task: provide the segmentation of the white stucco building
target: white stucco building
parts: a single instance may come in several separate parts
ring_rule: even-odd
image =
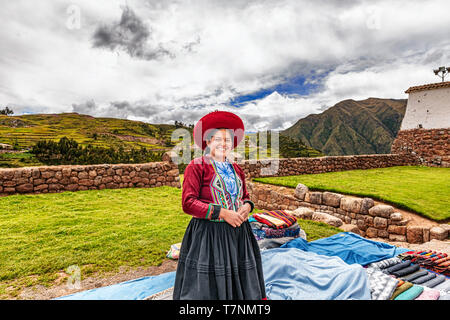
[[[450,128],[450,81],[443,82],[411,87],[404,92],[409,94],[406,110],[400,129],[401,130],[405,130],[421,128],[427,129]]]

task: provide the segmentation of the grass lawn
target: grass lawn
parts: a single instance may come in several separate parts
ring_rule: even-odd
[[[346,194],[371,197],[420,214],[437,221],[448,221],[450,217],[450,168],[445,168],[418,166],[398,166],[394,167],[363,170],[357,170],[279,177],[253,178],[254,181],[295,188],[298,183],[302,183],[312,190],[331,191]]]
[[[122,266],[132,267],[158,265],[162,263],[171,244],[181,241],[191,216],[184,213],[181,208],[181,189],[164,186],[155,188],[138,188],[110,189],[28,195],[14,195],[0,198],[0,298],[17,295],[23,287],[39,284],[51,286],[61,270],[67,272],[68,267],[74,265],[80,267],[82,279],[94,272],[115,271]],[[324,224],[301,220],[300,224],[308,236],[308,241],[332,235],[342,230]]]

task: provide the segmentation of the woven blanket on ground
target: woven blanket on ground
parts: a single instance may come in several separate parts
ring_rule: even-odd
[[[437,290],[430,289],[424,288],[423,292],[416,298],[413,300],[438,300],[440,296],[440,292]]]
[[[394,300],[413,300],[419,296],[423,291],[425,289],[421,286],[417,285],[414,284],[412,287],[405,291],[399,294]]]
[[[369,264],[368,267],[371,268],[380,269],[384,269],[402,262],[402,260],[401,259],[397,257],[393,257]]]
[[[297,219],[296,217],[288,213],[283,210],[274,210],[272,211],[266,211],[259,213],[254,213],[252,216],[258,221],[265,224],[269,227],[277,229],[286,228],[296,223]]]
[[[297,238],[283,245],[282,247],[291,248],[295,248],[328,256],[339,256],[345,263],[352,264],[356,263],[364,266],[369,264],[375,262],[394,257],[403,252],[408,251],[408,249],[400,248],[383,242],[379,242],[365,238],[357,234],[350,232],[342,232],[326,238],[319,239],[314,241],[308,242],[301,238]]]
[[[365,270],[368,276],[369,280],[372,300],[389,300],[393,293],[396,288],[399,281],[393,277],[389,276],[378,270],[374,268],[366,268]]]
[[[409,282],[405,282],[405,283],[395,289],[390,299],[393,300],[400,294],[409,289],[413,286],[413,284]]]
[[[430,270],[450,277],[450,257],[445,253],[438,252],[429,250],[416,251],[412,250],[401,254],[397,256],[403,260],[409,260],[412,262]]]
[[[370,287],[368,278],[364,268],[357,264],[350,265],[344,262],[339,257],[331,257],[317,254],[313,252],[307,252],[294,248],[274,248],[276,249],[263,250],[261,253],[266,294],[268,299],[275,300],[371,300]]]

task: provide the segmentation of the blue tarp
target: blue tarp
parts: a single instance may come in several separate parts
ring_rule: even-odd
[[[167,289],[174,285],[175,277],[175,272],[169,272],[155,276],[149,276],[136,279],[108,286],[75,293],[70,295],[65,296],[55,299],[64,300],[141,300],[149,296]]]
[[[316,291],[315,295],[304,299],[345,299],[358,299],[365,296],[364,287],[368,287],[360,274],[361,266],[351,265],[355,263],[363,265],[395,256],[408,250],[387,244],[366,239],[356,234],[348,232],[343,232],[333,236],[310,242],[297,238],[285,244],[280,248],[262,251],[264,274],[266,282],[266,290],[272,292],[272,299],[302,299],[304,292],[295,287],[295,283],[304,288],[308,292]],[[139,300],[172,287],[175,280],[175,271],[155,276],[149,276],[108,286],[75,293],[56,299],[69,300]],[[348,288],[342,287],[343,282],[352,284]],[[319,254],[315,258],[313,253]],[[339,264],[338,257],[342,259]],[[315,265],[320,261],[321,265]],[[340,274],[336,279],[336,273]],[[360,282],[359,288],[357,282]]]
[[[317,254],[313,252],[308,252],[293,248],[276,248],[262,251],[263,270],[267,297],[272,300],[346,300],[350,299],[359,300],[371,300],[370,288],[367,275],[363,267],[357,264],[348,264],[344,262],[338,257],[331,257]]]
[[[411,249],[399,248],[387,243],[379,242],[364,238],[357,234],[350,232],[342,232],[332,236],[308,242],[301,238],[297,238],[282,245],[281,248],[295,248],[310,252],[314,252],[321,255],[330,256],[338,256],[345,262],[349,264],[355,264],[366,265],[370,263],[393,257],[399,254],[410,250]]]

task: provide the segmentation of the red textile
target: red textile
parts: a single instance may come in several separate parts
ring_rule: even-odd
[[[226,191],[220,190],[212,184],[217,175],[212,164],[212,159],[210,155],[206,155],[192,160],[185,169],[182,190],[182,207],[184,212],[193,216],[193,217],[207,219],[211,220],[211,215],[215,206],[223,207],[222,204],[215,202],[212,190],[221,196],[223,195],[223,199],[232,207],[231,196],[227,195]],[[243,200],[250,200],[250,196],[247,190],[245,179],[245,174],[241,167],[236,163],[232,161],[232,165],[235,170],[237,179],[241,181],[237,183],[238,191],[238,196],[236,200],[239,207],[243,205]],[[229,207],[230,210],[234,208]]]
[[[286,228],[291,226],[297,221],[296,217],[293,216],[289,214],[283,210],[273,210],[271,211],[267,211],[253,214],[253,216],[256,220],[269,226],[270,227],[277,229]],[[282,225],[276,225],[269,220],[264,217],[265,215],[273,217],[278,219],[284,222],[284,224]]]

